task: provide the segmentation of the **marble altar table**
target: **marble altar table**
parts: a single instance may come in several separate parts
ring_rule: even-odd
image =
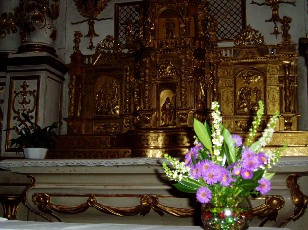
[[[53,222],[53,223],[48,222],[18,221],[0,221],[0,229],[3,230],[62,230],[90,230],[88,229],[95,230],[101,230],[105,229],[112,230],[167,230],[202,230],[203,228],[199,226],[185,226],[151,225],[126,224],[110,224],[106,223],[102,224],[91,224],[69,223],[57,223]],[[259,227],[251,227],[247,230],[278,230],[278,228],[266,227],[261,228]],[[291,230],[288,228],[279,228],[279,230]]]
[[[14,173],[26,175],[32,178],[32,185],[28,188],[24,202],[31,211],[35,214],[35,218],[29,218],[26,220],[80,223],[114,223],[139,224],[183,226],[193,226],[197,225],[193,209],[197,207],[195,202],[187,198],[186,194],[181,194],[172,187],[172,183],[165,179],[165,174],[161,166],[164,159],[150,158],[126,158],[124,159],[96,160],[73,159],[67,160],[54,159],[38,160],[13,159],[0,161],[0,168]],[[267,221],[265,226],[277,227],[290,217],[290,220],[285,227],[292,229],[298,229],[302,226],[308,226],[307,212],[303,211],[302,216],[295,222],[291,218],[295,209],[290,194],[290,190],[285,182],[289,175],[298,174],[301,178],[299,187],[304,195],[308,195],[308,157],[283,157],[272,169],[276,174],[272,181],[272,187],[271,194],[284,196],[284,207],[279,210],[276,221]],[[253,222],[251,226],[257,226],[260,224]],[[256,200],[262,204],[264,200]]]

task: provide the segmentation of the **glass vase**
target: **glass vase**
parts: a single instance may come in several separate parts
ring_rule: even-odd
[[[203,225],[205,230],[243,230],[248,229],[249,225],[249,221],[251,220],[251,206],[248,200],[245,199],[233,206],[231,205],[225,207],[223,206],[216,206],[212,204],[202,204],[201,209],[201,217]]]

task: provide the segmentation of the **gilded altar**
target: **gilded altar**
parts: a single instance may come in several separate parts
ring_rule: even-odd
[[[256,111],[258,100],[263,100],[266,106],[263,127],[266,125],[267,119],[277,111],[281,114],[275,131],[290,132],[296,131],[299,115],[297,109],[297,56],[294,43],[290,40],[288,21],[284,22],[283,42],[275,45],[266,45],[262,35],[248,25],[234,40],[234,46],[222,47],[218,46],[217,31],[218,25],[207,9],[206,4],[199,1],[145,1],[127,4],[138,13],[124,19],[120,17],[121,5],[116,6],[117,17],[115,21],[115,36],[109,35],[100,42],[93,55],[83,55],[79,48],[82,35],[79,31],[75,32],[74,49],[69,66],[70,83],[69,88],[69,113],[67,119],[67,134],[59,138],[59,148],[50,154],[49,158],[111,158],[134,157],[161,157],[165,153],[180,157],[190,147],[193,141],[192,127],[194,118],[204,121],[209,115],[211,101],[220,102],[224,125],[233,132],[244,133],[248,131],[252,118]],[[283,145],[283,139],[276,135],[276,142],[281,141],[278,145]],[[302,139],[307,140],[307,134],[301,132]]]

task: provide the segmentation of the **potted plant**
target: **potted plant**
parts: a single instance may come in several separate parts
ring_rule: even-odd
[[[18,148],[23,148],[24,152],[25,158],[36,159],[44,159],[46,155],[48,149],[54,148],[55,144],[55,138],[56,134],[54,129],[58,128],[56,121],[52,124],[43,128],[37,124],[31,121],[30,117],[26,114],[22,112],[22,116],[26,122],[22,128],[18,130],[15,127],[14,129],[19,136],[10,140],[10,146]]]

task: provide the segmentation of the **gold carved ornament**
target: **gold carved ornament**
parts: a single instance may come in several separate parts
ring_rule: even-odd
[[[48,214],[61,222],[62,222],[61,218],[55,213],[68,214],[78,214],[86,211],[91,207],[103,213],[119,216],[124,216],[147,215],[152,210],[161,216],[168,214],[173,216],[182,218],[194,216],[196,209],[194,208],[182,208],[172,207],[161,204],[159,198],[164,198],[164,195],[120,195],[123,197],[139,198],[140,205],[128,207],[118,207],[105,205],[97,201],[97,198],[105,196],[101,195],[88,194],[82,195],[66,194],[63,196],[73,198],[74,197],[87,197],[87,201],[78,205],[70,206],[56,204],[52,203],[52,197],[58,197],[63,195],[56,194],[36,193],[32,195],[32,200],[41,212]],[[258,198],[256,199],[264,199],[264,203],[258,206],[254,207],[251,213],[253,217],[256,217],[261,220],[260,227],[264,226],[269,221],[276,221],[279,211],[284,207],[285,201],[283,197],[278,195],[271,195]],[[293,215],[279,225],[283,226],[291,220],[295,220],[303,215],[305,209],[301,209],[302,211],[298,213],[293,213],[298,215]],[[48,221],[52,221],[49,217],[39,214]],[[300,190],[296,190],[298,194],[302,192]]]
[[[289,189],[291,193],[291,198],[292,202],[294,205],[294,209],[293,214],[280,224],[280,227],[283,227],[291,221],[295,221],[297,220],[304,215],[308,204],[308,196],[304,194],[303,193],[300,189],[300,187],[297,182],[300,177],[300,175],[296,174],[292,174],[287,177],[286,183],[287,181],[287,186]]]
[[[86,202],[78,205],[72,206],[59,205],[51,203],[51,197],[56,195],[51,194],[37,193],[38,194],[33,194],[32,198],[33,204],[37,205],[38,209],[44,213],[48,214],[52,216],[61,222],[62,220],[54,212],[65,214],[76,214],[84,212],[89,208],[92,207],[99,211],[103,213],[119,216],[132,216],[140,214],[144,216],[148,214],[152,209],[162,217],[165,213],[175,216],[182,217],[189,217],[194,215],[194,209],[186,208],[181,208],[169,207],[159,203],[158,195],[126,195],[132,197],[139,197],[140,204],[135,206],[127,207],[120,207],[108,206],[97,202],[97,198],[101,195],[93,195],[95,194],[85,195],[89,197]],[[47,220],[52,221],[48,217]],[[74,197],[74,194],[69,196]]]

